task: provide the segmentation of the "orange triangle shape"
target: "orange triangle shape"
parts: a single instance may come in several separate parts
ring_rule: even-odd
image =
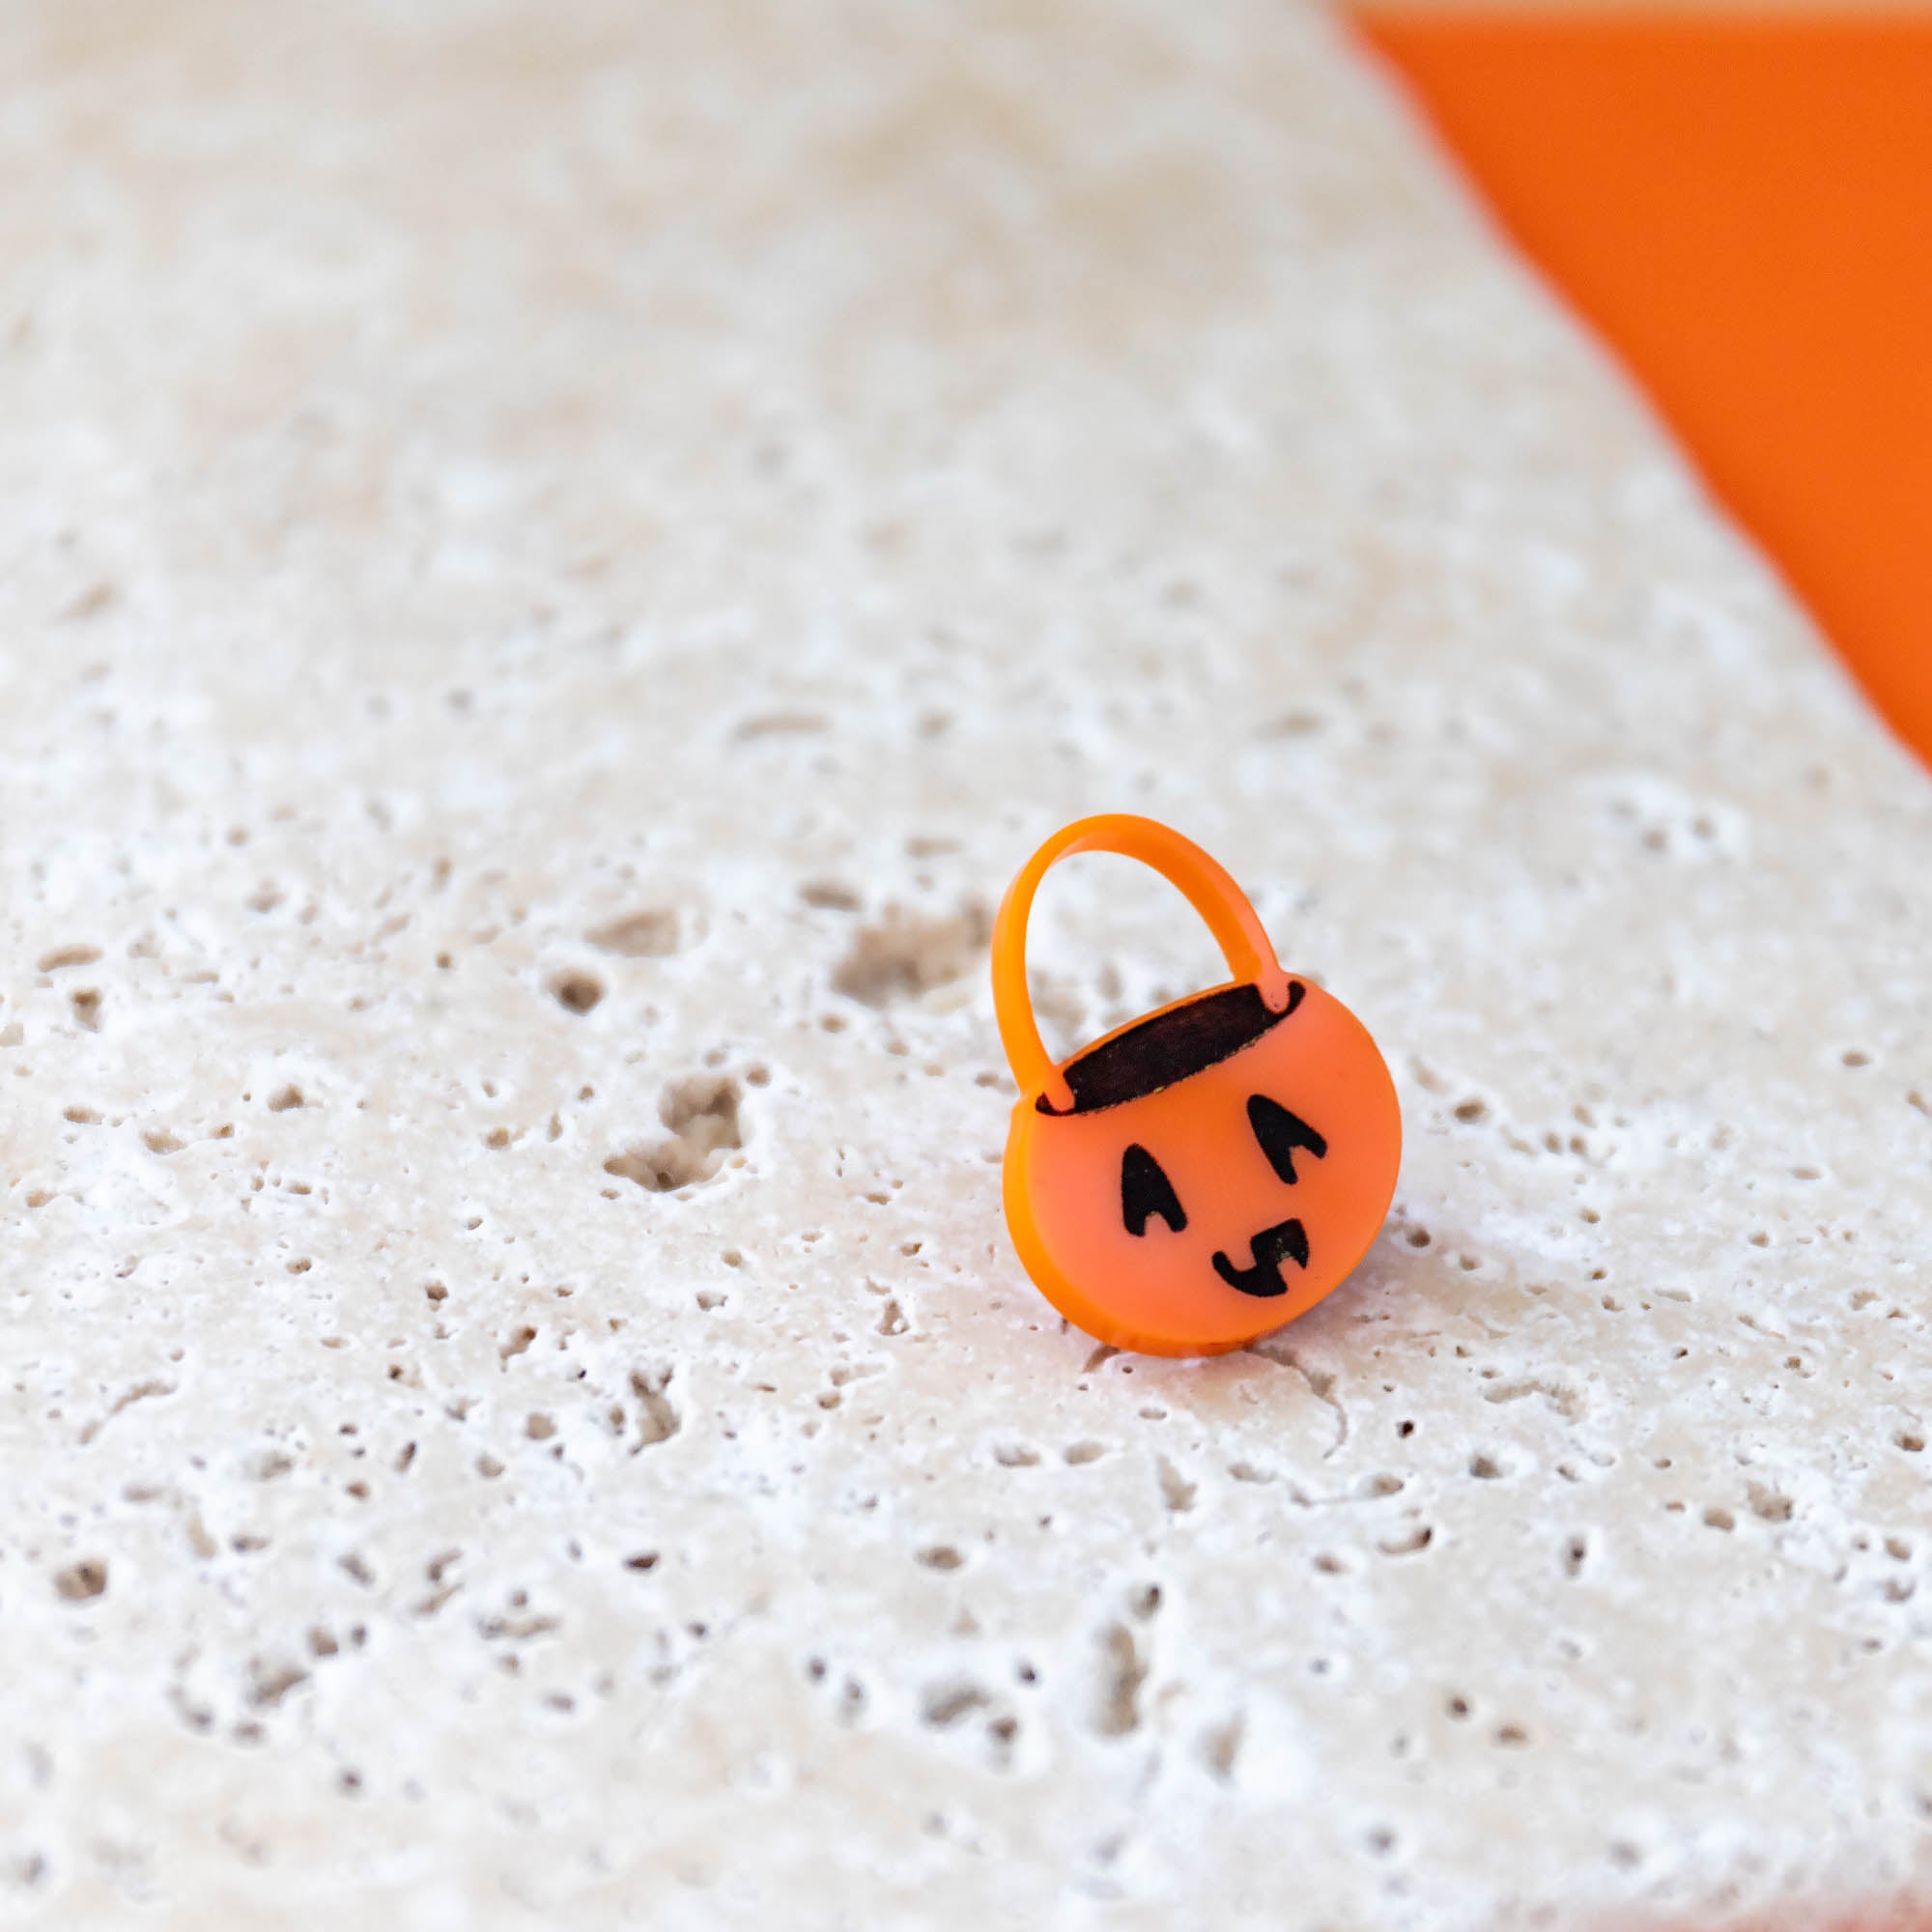
[[[1365,35],[1400,70],[1517,240],[1625,359],[1737,517],[1771,554],[1902,736],[1932,760],[1932,14],[1449,12],[1382,8],[1363,16]]]

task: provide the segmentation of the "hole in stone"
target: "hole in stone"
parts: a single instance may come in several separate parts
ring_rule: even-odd
[[[1397,1556],[1423,1552],[1433,1543],[1434,1529],[1427,1525],[1419,1525],[1404,1535],[1379,1542],[1378,1547],[1384,1555]]]
[[[294,1083],[288,1083],[270,1095],[267,1103],[270,1111],[280,1112],[302,1108],[306,1104],[301,1089]]]
[[[879,923],[861,929],[833,975],[834,990],[867,1005],[879,1008],[916,997],[962,977],[974,968],[990,937],[991,922],[983,907],[975,902],[949,918],[919,918],[895,910]]]
[[[633,1455],[668,1439],[677,1434],[681,1426],[681,1419],[666,1392],[675,1371],[667,1366],[648,1371],[633,1371],[630,1376],[630,1386],[639,1405],[639,1438],[630,1451]]]
[[[1138,1696],[1147,1675],[1147,1665],[1141,1659],[1131,1632],[1124,1625],[1117,1622],[1108,1626],[1102,1634],[1103,1665],[1103,1691],[1096,1728],[1103,1736],[1125,1736],[1138,1729],[1139,1721]]]
[[[1213,1775],[1224,1781],[1232,1778],[1246,1727],[1243,1718],[1237,1715],[1225,1723],[1204,1733],[1202,1742],[1204,1758]]]
[[[250,1703],[260,1708],[272,1708],[279,1705],[291,1690],[309,1681],[309,1672],[290,1662],[270,1665],[258,1658],[251,1666],[251,1677],[248,1693]]]
[[[736,1081],[728,1077],[696,1076],[668,1088],[660,1103],[660,1116],[670,1137],[655,1144],[636,1146],[605,1161],[604,1172],[632,1181],[649,1191],[669,1192],[715,1179],[728,1153],[743,1148],[739,1117],[740,1090]]]
[[[549,989],[559,1004],[571,1012],[580,1015],[587,1013],[598,1005],[604,994],[603,983],[593,975],[580,969],[572,969],[554,976],[549,982]]]
[[[926,1692],[922,1705],[922,1721],[929,1727],[942,1729],[949,1728],[972,1712],[988,1706],[991,1700],[986,1692],[977,1685],[969,1683],[953,1683],[934,1688]]]
[[[680,935],[680,923],[677,911],[668,908],[645,908],[598,927],[585,934],[588,942],[603,951],[626,957],[665,956],[677,951]]]
[[[58,1572],[54,1579],[56,1592],[63,1601],[74,1602],[88,1600],[104,1594],[109,1579],[106,1562],[97,1559],[83,1559]]]
[[[802,884],[798,894],[804,903],[816,909],[849,912],[859,911],[862,902],[859,894],[843,884],[829,880],[815,880]]]
[[[1178,1514],[1187,1513],[1193,1508],[1199,1486],[1188,1479],[1164,1456],[1156,1460],[1157,1476],[1164,1504],[1169,1511]]]
[[[74,966],[95,963],[101,957],[100,950],[93,945],[81,943],[57,948],[42,955],[37,964],[37,971],[47,973]]]

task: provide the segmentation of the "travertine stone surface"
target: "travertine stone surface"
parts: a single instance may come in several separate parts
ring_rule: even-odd
[[[27,1925],[1496,1928],[1584,1925],[1890,1889],[1928,1861],[1932,1418],[1932,785],[1889,745],[1616,380],[1493,241],[1330,20],[1283,6],[128,6],[71,0],[0,19],[0,1291],[1,1915]],[[1035,840],[1069,815],[1122,807],[1171,818],[1248,881],[1287,960],[1350,1000],[1386,1046],[1411,1134],[1394,1220],[1357,1280],[1279,1338],[1208,1365],[1110,1356],[1054,1321],[1010,1258],[996,1191],[1009,1092],[983,976],[986,912]],[[1049,883],[1035,951],[1050,1031],[1065,1046],[1216,973],[1168,891],[1116,861],[1082,860]]]

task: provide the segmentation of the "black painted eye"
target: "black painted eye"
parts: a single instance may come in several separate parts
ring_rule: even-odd
[[[1138,1237],[1145,1235],[1149,1218],[1159,1215],[1176,1234],[1185,1230],[1187,1218],[1173,1185],[1155,1158],[1139,1144],[1131,1144],[1123,1152],[1122,1170],[1122,1206],[1123,1222],[1128,1232]]]
[[[1280,1179],[1293,1185],[1297,1179],[1294,1164],[1295,1152],[1304,1150],[1317,1159],[1324,1157],[1328,1148],[1324,1137],[1291,1111],[1264,1095],[1255,1094],[1247,1102],[1247,1115],[1259,1145]]]

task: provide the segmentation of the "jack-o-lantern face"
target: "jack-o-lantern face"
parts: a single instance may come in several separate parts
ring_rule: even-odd
[[[1200,904],[1218,876],[1245,918],[1236,936],[1259,935],[1255,977],[1183,1000],[1120,1029],[1055,1068],[1039,1053],[1013,1115],[1005,1162],[1005,1203],[1017,1252],[1033,1280],[1061,1312],[1094,1336],[1120,1347],[1165,1354],[1207,1354],[1238,1347],[1302,1313],[1343,1282],[1374,1242],[1394,1193],[1402,1128],[1394,1085],[1370,1034],[1340,1002],[1309,982],[1282,975],[1246,902],[1206,856],[1160,827],[1152,828],[1185,852],[1157,846],[1166,869]],[[1001,1015],[1017,1066],[1038,1038],[1008,1024],[1010,1006]],[[1089,821],[1139,829],[1148,820]]]
[[[1291,980],[1288,1010],[1270,1014],[1253,985],[1232,985],[1163,1009],[1100,1041],[1064,1068],[1075,1103],[1071,1113],[1055,1114],[1042,1095],[1017,1109],[1007,1159],[1009,1215],[1023,1263],[1049,1298],[1079,1325],[1104,1339],[1156,1352],[1204,1353],[1239,1346],[1308,1309],[1351,1272],[1380,1229],[1393,1190],[1401,1124],[1392,1082],[1369,1034],[1338,1001],[1302,980]]]

